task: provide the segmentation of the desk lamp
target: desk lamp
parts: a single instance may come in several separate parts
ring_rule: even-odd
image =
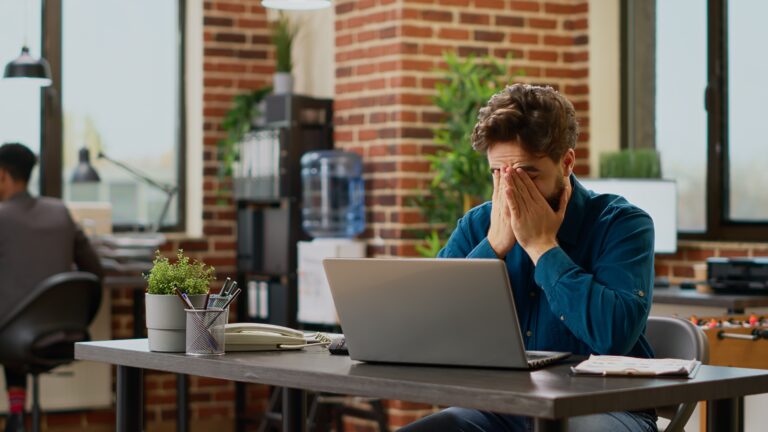
[[[171,201],[178,191],[178,187],[173,185],[165,184],[157,182],[131,167],[119,161],[112,159],[100,151],[97,158],[106,160],[131,174],[133,176],[151,186],[163,191],[166,195],[166,199],[156,225],[152,226],[151,232],[156,232],[160,229],[169,209]],[[100,182],[100,177],[96,171],[90,163],[89,149],[82,147],[79,151],[79,162],[72,175],[71,180],[72,183],[85,183]]]

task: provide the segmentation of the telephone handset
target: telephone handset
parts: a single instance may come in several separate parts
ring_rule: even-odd
[[[225,351],[252,351],[298,349],[313,345],[322,345],[327,344],[326,337],[320,334],[305,334],[304,332],[286,327],[262,323],[234,323],[225,325]]]

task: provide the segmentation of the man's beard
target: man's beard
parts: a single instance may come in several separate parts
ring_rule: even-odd
[[[546,200],[552,209],[557,213],[560,209],[560,200],[565,188],[564,178],[562,175],[558,175],[556,181],[555,189],[552,194],[546,197]]]

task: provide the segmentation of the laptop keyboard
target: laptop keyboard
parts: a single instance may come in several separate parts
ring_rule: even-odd
[[[567,354],[551,353],[544,352],[528,351],[526,354],[528,365],[531,367],[538,367],[549,364],[562,359],[568,356]]]

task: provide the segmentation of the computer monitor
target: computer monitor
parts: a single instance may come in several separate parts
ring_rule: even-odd
[[[622,196],[631,203],[647,212],[653,220],[655,231],[655,253],[675,253],[677,249],[677,189],[675,180],[653,179],[578,179],[584,187],[599,193],[608,193]]]

